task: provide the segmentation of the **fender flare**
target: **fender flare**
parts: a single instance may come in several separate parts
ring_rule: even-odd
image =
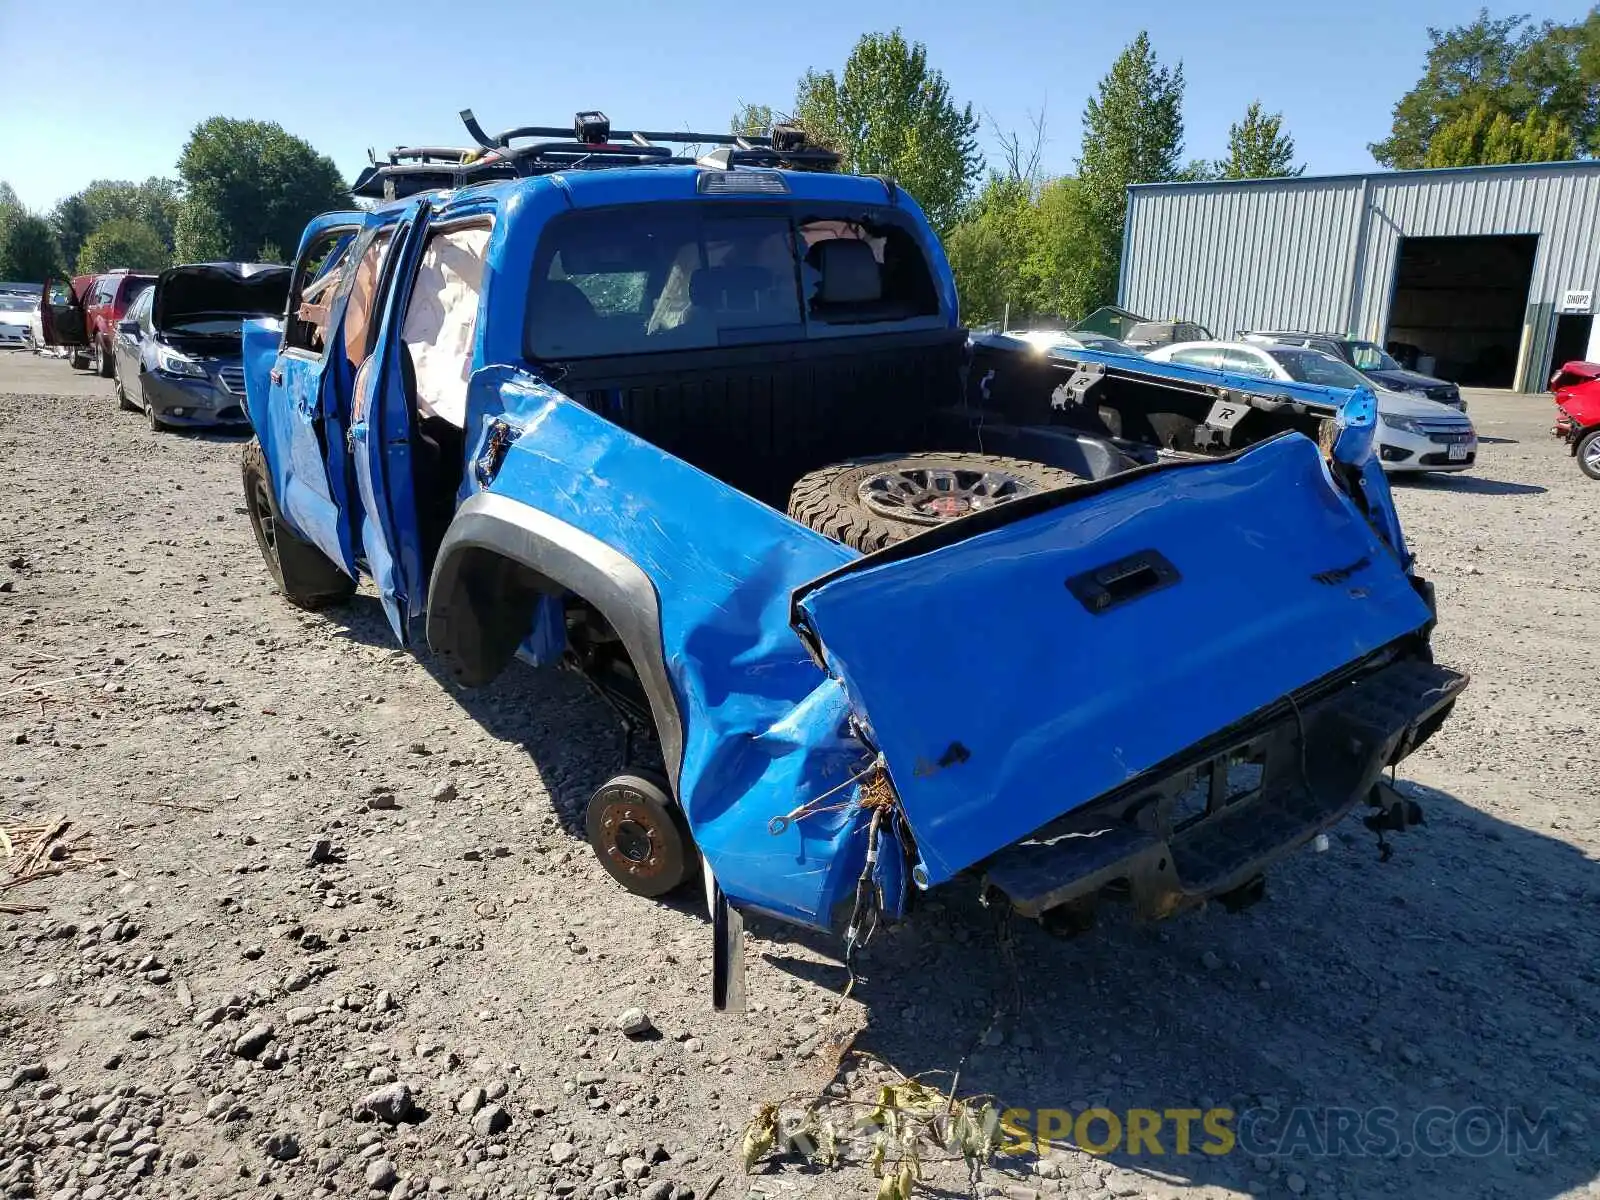
[[[581,529],[517,500],[481,491],[459,506],[437,554],[429,588],[426,623],[427,643],[456,681],[470,688],[488,683],[508,665],[529,629],[519,621],[527,607],[517,601],[570,591],[595,607],[617,633],[636,669],[650,706],[668,775],[676,794],[685,743],[681,710],[666,666],[658,594],[653,583],[637,563]]]

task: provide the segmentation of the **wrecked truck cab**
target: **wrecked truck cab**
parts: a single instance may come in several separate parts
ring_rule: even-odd
[[[1432,592],[1415,574],[1373,446],[1372,393],[1289,385],[1086,351],[1044,357],[1005,337],[969,337],[959,322],[950,267],[916,203],[883,179],[847,176],[790,130],[764,140],[695,135],[718,149],[694,160],[662,145],[668,135],[600,129],[589,119],[572,132],[516,129],[465,150],[397,151],[357,184],[385,203],[316,220],[300,245],[286,319],[246,331],[248,411],[258,435],[242,466],[249,514],[275,585],[304,608],[343,602],[370,576],[398,641],[425,642],[459,684],[487,685],[515,660],[578,671],[613,708],[626,733],[622,759],[591,801],[586,832],[603,867],[632,892],[656,896],[703,874],[719,934],[718,1000],[736,995],[738,914],[756,912],[845,935],[848,950],[875,919],[903,916],[921,890],[965,880],[1048,924],[1078,926],[1101,898],[1122,894],[1154,916],[1214,897],[1248,900],[1268,865],[1366,803],[1381,830],[1408,824],[1409,810],[1379,780],[1442,722],[1466,679],[1431,661]]]

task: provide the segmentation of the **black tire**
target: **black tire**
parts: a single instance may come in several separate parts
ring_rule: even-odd
[[[1579,441],[1576,448],[1576,457],[1579,468],[1589,479],[1600,480],[1600,426],[1588,431]]]
[[[92,363],[95,373],[103,378],[110,378],[114,373],[114,358],[108,355],[103,342],[97,338],[94,343]]]
[[[90,361],[87,347],[74,346],[70,350],[69,364],[74,369],[83,370],[88,368]]]
[[[140,412],[138,405],[134,404],[128,395],[121,377],[120,368],[115,373],[114,391],[121,411]]]
[[[356,583],[318,549],[289,530],[281,519],[264,455],[257,439],[251,439],[242,452],[242,476],[247,510],[260,552],[276,587],[290,603],[307,610],[316,610],[347,602],[355,592]]]
[[[652,898],[662,896],[684,884],[698,873],[699,857],[682,812],[672,800],[664,779],[649,773],[628,773],[611,778],[594,793],[587,808],[586,835],[603,868],[630,893]]]
[[[146,403],[144,407],[144,411],[147,418],[150,429],[154,432],[163,432],[169,427],[157,416],[153,405]]]
[[[878,550],[982,507],[989,507],[1013,498],[1083,481],[1069,471],[1022,459],[963,452],[930,452],[852,460],[803,475],[792,490],[787,510],[792,519],[866,553]],[[907,492],[888,485],[897,478],[913,488],[918,480],[935,485],[941,478],[962,488],[933,502],[949,507],[943,512],[902,504]],[[863,495],[863,490],[878,494],[872,503]]]

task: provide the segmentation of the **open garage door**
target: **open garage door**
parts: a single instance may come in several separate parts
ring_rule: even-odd
[[[1391,352],[1430,374],[1468,386],[1507,388],[1515,386],[1538,235],[1404,237],[1400,243],[1387,341],[1393,345]]]
[[[1563,313],[1556,316],[1549,366],[1539,379],[1541,387],[1563,365],[1569,361],[1586,360],[1593,329],[1594,317],[1589,314]]]

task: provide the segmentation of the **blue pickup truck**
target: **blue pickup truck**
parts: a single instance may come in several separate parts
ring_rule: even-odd
[[[1467,680],[1431,658],[1432,590],[1415,572],[1374,448],[1374,396],[1228,375],[1087,350],[1047,355],[1005,336],[968,336],[945,255],[916,203],[890,179],[849,175],[794,128],[756,138],[614,130],[601,114],[490,135],[466,112],[470,146],[402,148],[365,170],[353,189],[373,207],[319,216],[301,240],[285,318],[250,322],[244,337],[251,442],[242,461],[247,506],[267,568],[288,601],[310,609],[346,601],[369,576],[401,644],[425,643],[463,686],[486,685],[516,660],[580,670],[637,736],[589,806],[587,834],[603,866],[630,891],[656,896],[701,876],[716,919],[719,1004],[736,991],[741,913],[759,912],[857,939],[871,922],[902,917],[923,891],[960,881],[1063,933],[1083,928],[1111,898],[1158,917],[1214,897],[1235,908],[1260,896],[1264,868],[1364,805],[1379,839],[1421,818],[1382,776],[1438,729]]]

